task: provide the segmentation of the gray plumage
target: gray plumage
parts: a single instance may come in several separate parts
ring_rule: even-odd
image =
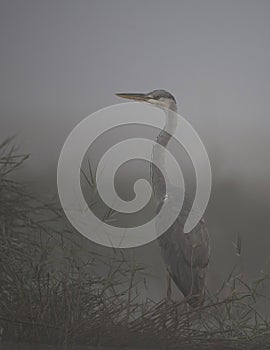
[[[161,235],[158,239],[162,254],[169,273],[176,285],[186,298],[188,303],[195,307],[200,305],[204,302],[206,269],[209,261],[210,251],[209,237],[206,225],[202,218],[195,228],[187,234],[183,232],[184,226],[192,205],[192,201],[189,197],[185,195],[183,207],[180,213],[175,221],[166,232]],[[170,93],[164,90],[155,90],[146,94],[121,93],[116,95],[121,97],[150,103],[164,109],[167,119],[166,125],[157,138],[157,144],[166,147],[177,124],[175,113],[169,111],[177,112],[176,100]],[[182,189],[171,187],[165,188],[164,179],[162,173],[153,165],[151,165],[151,178],[157,212],[160,210],[165,200],[170,200],[174,205],[170,207],[170,211],[178,210],[179,202],[175,199]],[[158,158],[159,162],[163,167],[165,172],[165,155],[158,147],[154,147],[152,158]],[[157,223],[157,231],[161,230],[165,220],[169,218],[172,212],[165,212],[163,217],[160,217]],[[179,194],[184,196],[184,193]]]
[[[194,307],[202,304],[204,300],[205,286],[206,268],[208,264],[210,252],[209,239],[207,228],[203,218],[192,231],[188,233],[183,232],[185,222],[191,209],[192,201],[188,196],[185,196],[183,206],[180,214],[170,228],[158,238],[158,242],[161,248],[162,255],[167,267],[169,273],[176,285],[186,298],[188,303]],[[172,187],[167,189],[167,193],[165,198],[175,204],[175,210],[178,210],[178,203],[174,198],[178,189]],[[157,224],[157,232],[160,224],[161,228],[164,224],[164,220],[169,218],[171,213],[165,212]],[[160,208],[164,199],[158,199],[159,207]],[[173,209],[170,204],[170,210],[173,211]]]

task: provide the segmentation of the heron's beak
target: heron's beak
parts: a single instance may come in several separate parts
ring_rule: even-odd
[[[147,102],[149,98],[147,94],[139,93],[116,93],[116,96],[123,98],[128,99],[139,101],[142,101]]]

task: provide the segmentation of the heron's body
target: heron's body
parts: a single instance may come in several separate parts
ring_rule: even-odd
[[[171,277],[177,286],[187,299],[188,303],[194,306],[202,305],[204,298],[206,268],[208,264],[210,253],[210,249],[208,232],[203,218],[192,231],[187,234],[184,231],[184,225],[190,211],[192,202],[186,195],[185,197],[183,207],[180,214],[175,221],[165,233],[158,238],[164,260]],[[147,94],[117,94],[118,96],[130,99],[148,102],[164,109],[166,116],[166,125],[157,137],[157,144],[166,147],[177,126],[177,118],[176,114],[177,108],[176,102],[174,98],[169,92],[162,90],[156,90]],[[165,161],[165,152],[159,147],[154,146],[152,155],[153,160],[157,159],[163,168],[161,173],[156,167],[151,164],[151,178],[157,211],[162,206],[163,202],[166,198],[170,197],[170,201],[174,203],[173,199],[176,197],[176,192],[184,190],[171,187],[166,189],[162,173],[166,172]],[[179,203],[175,200],[176,211]]]

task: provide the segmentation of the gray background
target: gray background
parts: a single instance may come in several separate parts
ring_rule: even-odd
[[[240,265],[242,273],[247,279],[259,276],[261,270],[269,270],[270,249],[269,221],[270,181],[269,140],[270,120],[269,116],[270,60],[269,21],[270,1],[233,0],[129,1],[125,0],[105,1],[81,1],[2,0],[0,16],[0,48],[1,86],[0,97],[1,119],[0,138],[17,133],[17,142],[24,152],[28,152],[32,155],[23,172],[26,179],[34,188],[49,195],[56,194],[56,166],[60,151],[65,139],[74,126],[86,116],[103,107],[120,102],[113,93],[125,91],[145,92],[155,89],[166,89],[173,93],[179,103],[179,111],[195,128],[204,142],[210,157],[213,173],[213,190],[206,216],[212,241],[212,254],[209,272],[209,287],[215,289],[237,260]],[[136,260],[153,264],[153,287],[151,293],[157,295],[164,292],[165,276],[158,248],[153,244],[132,251]],[[242,237],[242,255],[237,259],[232,242],[238,234]],[[89,248],[102,249],[88,242]]]

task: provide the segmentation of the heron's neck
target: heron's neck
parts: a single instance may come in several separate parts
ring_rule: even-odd
[[[167,147],[168,143],[175,132],[177,127],[177,113],[176,115],[177,109],[176,104],[172,105],[174,106],[170,106],[170,109],[165,110],[166,118],[166,123],[163,130],[160,133],[157,138],[157,144],[158,144],[164,147],[157,147],[156,144],[153,148],[152,156],[153,162],[157,161],[160,165],[160,173],[156,167],[152,167],[152,175],[151,173],[152,180],[152,184],[155,195],[159,195],[160,189],[162,193],[164,189],[164,177],[162,177],[166,174],[165,157],[165,148]]]
[[[169,141],[174,134],[177,126],[177,118],[175,112],[176,112],[176,108],[175,106],[175,111],[171,110],[167,110],[165,111],[166,117],[166,123],[164,128],[160,133],[157,138],[157,143],[163,146],[164,147],[166,147]],[[161,156],[165,155],[164,149],[163,151],[162,154],[158,154]]]

